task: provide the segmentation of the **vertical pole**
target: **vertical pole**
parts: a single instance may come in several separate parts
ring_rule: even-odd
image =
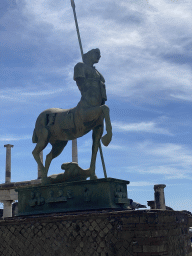
[[[154,192],[155,204],[155,208],[158,209],[166,210],[165,199],[164,192],[164,188],[167,186],[164,184],[156,184],[158,185],[154,185]]]
[[[74,17],[76,28],[78,39],[81,53],[82,59],[83,61],[83,51],[81,39],[79,30],[77,18],[75,8],[75,4],[74,0],[71,0],[71,4],[73,11]]]
[[[71,4],[73,11],[74,17],[76,28],[78,39],[79,44],[80,48],[81,56],[83,61],[83,51],[81,39],[79,30],[77,18],[75,8],[75,4],[74,0],[71,0]],[[78,163],[78,158],[77,143],[77,139],[73,139],[75,140],[72,140],[72,162],[74,162]]]
[[[11,148],[14,147],[14,146],[10,144],[7,144],[3,146],[6,147],[6,162],[5,179],[5,183],[10,183],[11,181]],[[8,217],[12,217],[12,202],[14,201],[8,200],[4,201],[3,202],[4,207],[3,212],[3,218]]]
[[[10,144],[6,144],[6,145],[3,146],[6,147],[6,163],[5,178],[5,183],[10,183],[11,181],[11,148],[14,146]]]
[[[99,140],[99,147],[101,159],[102,164],[104,173],[104,177],[107,178],[107,174],[105,164],[103,155],[102,150],[101,144]]]
[[[41,179],[42,178],[42,174],[40,166],[38,164],[38,179]],[[42,163],[43,163],[43,151],[41,151],[39,155]]]
[[[72,141],[72,162],[74,162],[78,163],[78,159],[77,144],[77,139],[73,140]]]

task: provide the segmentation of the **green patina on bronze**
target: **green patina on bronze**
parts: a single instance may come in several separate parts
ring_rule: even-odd
[[[105,179],[89,180],[83,181],[67,182],[48,185],[44,185],[32,186],[17,189],[18,193],[18,215],[27,215],[42,214],[56,212],[83,211],[84,210],[109,209],[122,209],[129,205],[129,200],[127,197],[127,186],[130,182],[128,181],[110,178]]]

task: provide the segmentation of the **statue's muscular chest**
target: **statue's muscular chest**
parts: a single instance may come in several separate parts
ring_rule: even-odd
[[[85,76],[87,79],[100,80],[100,75],[98,71],[93,67],[90,67],[86,65],[85,70]]]

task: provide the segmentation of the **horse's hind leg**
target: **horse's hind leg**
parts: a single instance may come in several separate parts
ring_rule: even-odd
[[[112,138],[112,128],[109,111],[109,107],[106,105],[103,105],[95,107],[89,109],[84,112],[83,120],[85,123],[88,122],[95,120],[97,120],[101,115],[103,116],[105,121],[107,134],[102,137],[102,141],[103,145],[108,146]]]
[[[50,166],[52,159],[53,159],[60,155],[66,145],[67,145],[68,141],[57,141],[53,144],[52,145],[52,150],[50,152],[46,157],[45,165],[46,175],[46,177],[49,169],[49,167]]]
[[[92,153],[90,168],[90,172],[91,174],[90,179],[97,179],[97,176],[95,174],[96,158],[98,150],[99,144],[103,131],[103,125],[101,125],[96,127],[93,129],[92,140],[93,138]]]

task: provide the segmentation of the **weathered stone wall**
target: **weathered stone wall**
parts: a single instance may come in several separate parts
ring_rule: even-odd
[[[121,211],[109,212],[105,211],[99,212],[86,212],[66,214],[57,214],[38,216],[8,218],[4,220],[0,219],[0,255],[3,256],[130,256],[152,256],[159,255],[180,256],[189,255],[190,239],[188,232],[188,216],[184,213],[173,211],[165,211],[159,210],[145,211]]]

